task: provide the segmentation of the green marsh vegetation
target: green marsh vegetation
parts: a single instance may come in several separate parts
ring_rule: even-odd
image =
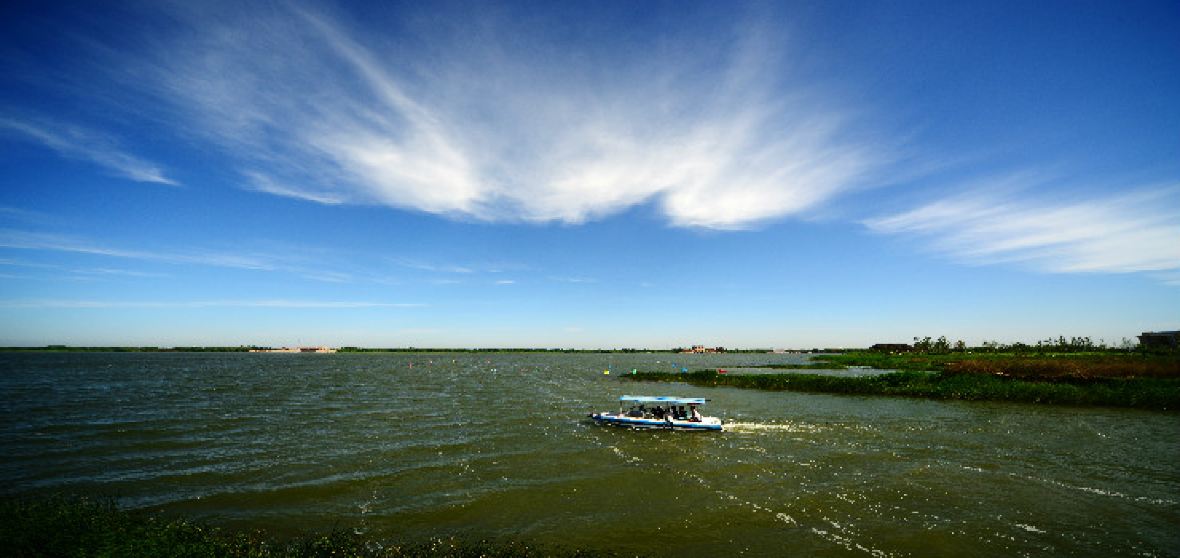
[[[417,542],[403,543],[375,540],[348,530],[336,530],[323,534],[313,534],[286,540],[273,539],[258,531],[246,532],[226,531],[197,522],[119,509],[111,500],[60,496],[0,499],[0,543],[6,556],[17,558],[127,558],[159,556],[193,558],[314,558],[325,557],[398,558],[439,557],[443,558],[589,557],[602,555],[582,550],[532,545],[514,541],[468,541],[452,538],[432,538]]]
[[[1021,402],[1125,407],[1160,410],[1180,410],[1180,354],[1173,350],[1150,352],[1122,347],[1114,349],[1093,345],[1088,338],[1050,340],[1033,345],[1002,346],[991,344],[969,349],[960,342],[951,345],[944,336],[934,342],[928,337],[917,341],[911,350],[896,352],[859,351],[815,356],[810,364],[766,365],[770,369],[841,369],[851,367],[867,367],[895,372],[869,376],[851,377],[798,373],[768,374],[718,374],[714,369],[687,373],[643,373],[625,376],[634,380],[681,381],[696,385],[721,385],[755,389],[800,391],[822,393],[921,397],[941,399]]]

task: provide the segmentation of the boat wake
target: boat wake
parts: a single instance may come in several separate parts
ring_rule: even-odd
[[[1014,473],[1009,473],[1009,476],[1043,483],[1066,489],[1089,493],[1112,498],[1116,498],[1162,506],[1175,506],[1178,502],[1171,499],[1129,495],[1118,491],[1084,486],[1080,486],[1052,479],[1021,475]]]
[[[735,422],[731,423],[725,423],[724,426],[727,431],[740,432],[774,431],[796,433],[815,433],[824,431],[826,428],[819,425],[804,423],[763,423],[741,422]]]

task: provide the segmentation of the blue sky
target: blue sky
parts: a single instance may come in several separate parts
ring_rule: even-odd
[[[1083,335],[1114,344],[1141,331],[1180,328],[1180,7],[1174,2],[827,2],[347,3],[70,3],[6,2],[0,16],[0,345],[277,345],[621,347],[838,347],[943,335],[972,343]]]

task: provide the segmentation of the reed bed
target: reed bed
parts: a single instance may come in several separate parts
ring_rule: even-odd
[[[953,374],[985,374],[1037,381],[1149,378],[1180,378],[1180,354],[1149,355],[1099,353],[1031,354],[998,353],[994,354],[952,353],[943,354],[911,353],[891,354],[867,352],[854,352],[843,354],[813,356],[818,363],[810,363],[801,367],[813,367],[818,364],[832,368],[847,366],[867,366],[884,370],[917,371],[938,371]]]
[[[1026,358],[972,359],[945,363],[945,371],[950,374],[979,374],[1003,376],[1034,381],[1114,379],[1149,378],[1180,378],[1180,360],[1128,358],[1091,359],[1075,358]]]

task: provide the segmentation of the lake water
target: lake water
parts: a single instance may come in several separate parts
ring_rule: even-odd
[[[623,370],[672,370],[672,362],[694,368],[802,361],[792,355],[548,354],[34,354],[0,353],[0,492],[10,495],[68,492],[116,496],[124,507],[164,510],[230,527],[262,528],[279,535],[352,527],[377,539],[421,539],[428,536],[499,537],[656,556],[904,556],[1089,555],[1176,556],[1180,551],[1180,415],[1140,411],[802,394],[631,382],[618,376]],[[629,431],[590,424],[588,411],[616,409],[621,394],[703,396],[712,399],[706,413],[722,417],[730,431],[720,433]]]

